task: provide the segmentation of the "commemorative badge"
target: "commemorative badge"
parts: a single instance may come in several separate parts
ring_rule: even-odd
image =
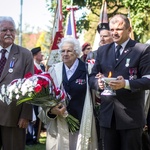
[[[86,80],[84,79],[76,79],[76,82],[74,83],[77,83],[81,85],[85,84],[86,82]]]
[[[130,59],[131,58],[127,58],[126,61],[125,67],[129,67]]]
[[[8,72],[11,73],[13,72],[13,69],[11,68],[9,68]]]
[[[13,72],[14,64],[15,64],[14,60],[10,62],[9,68],[8,72],[11,73]],[[14,56],[13,59],[15,59]]]
[[[137,79],[137,68],[129,68],[129,72],[130,76],[129,75],[129,80],[132,80]]]

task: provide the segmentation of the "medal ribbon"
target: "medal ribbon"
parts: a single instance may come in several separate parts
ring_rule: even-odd
[[[11,61],[10,64],[10,68],[13,68],[14,66],[14,61]]]

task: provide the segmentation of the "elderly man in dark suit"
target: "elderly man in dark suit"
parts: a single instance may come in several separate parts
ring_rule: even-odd
[[[145,90],[150,88],[150,46],[143,44],[138,43],[130,39],[129,35],[131,31],[130,24],[128,18],[123,15],[116,15],[109,21],[110,29],[114,42],[106,45],[102,46],[98,49],[96,61],[91,73],[89,76],[89,83],[91,87],[98,90],[102,92],[104,89],[104,83],[102,79],[104,76],[107,77],[109,72],[112,72],[112,77],[117,78],[114,80],[109,82],[109,86],[116,91],[116,95],[101,95],[100,121],[102,136],[105,150],[141,150],[142,144],[141,140],[142,130],[145,124],[144,106],[144,102]],[[120,45],[120,49],[118,51],[116,47],[118,45]],[[116,53],[119,52],[119,55]]]
[[[7,17],[3,16],[5,17],[0,17],[0,63],[1,67],[0,68],[0,87],[4,84],[8,84],[13,80],[17,78],[23,78],[28,72],[33,73],[33,59],[32,55],[30,51],[22,47],[15,44],[14,43],[16,30],[14,21],[11,17]],[[26,127],[28,126],[28,122],[32,119],[32,109],[31,105],[25,103],[18,106],[16,106],[16,102],[14,101],[9,105],[0,101],[0,145],[3,149],[4,150],[23,150],[25,149]]]

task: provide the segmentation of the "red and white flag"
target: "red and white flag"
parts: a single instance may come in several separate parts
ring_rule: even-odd
[[[58,44],[63,37],[64,37],[63,30],[62,21],[63,23],[62,8],[62,0],[57,0],[57,5],[56,9],[54,22],[53,27],[52,39],[52,43],[50,49],[50,53],[48,63],[47,65],[50,66],[53,64],[54,64],[61,61],[61,59],[59,51]]]

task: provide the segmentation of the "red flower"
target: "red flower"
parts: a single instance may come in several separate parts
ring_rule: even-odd
[[[41,92],[42,88],[42,86],[38,84],[34,89],[35,93],[37,93]]]
[[[28,73],[23,77],[26,78],[30,78],[32,75],[32,73],[28,72],[30,73]]]
[[[41,78],[37,81],[37,85],[38,84],[44,87],[44,88],[48,87],[49,83],[47,80]]]
[[[43,87],[46,88],[48,87],[49,83],[47,80],[44,80],[43,83]]]

